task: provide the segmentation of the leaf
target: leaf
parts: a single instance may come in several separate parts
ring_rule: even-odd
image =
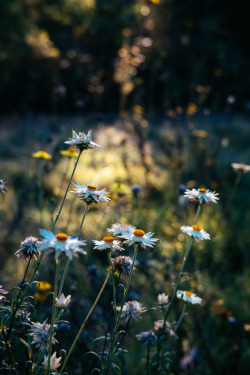
[[[100,337],[99,337],[93,340],[91,344],[91,350],[93,350],[95,343],[99,341],[107,339],[108,342],[108,338],[105,337],[107,336],[102,336]]]
[[[115,365],[117,364],[112,363],[109,367],[112,373],[116,375],[121,375],[121,371],[119,367],[120,366]]]
[[[19,338],[19,342],[20,340],[26,347],[29,355],[29,359],[31,359],[33,354],[32,351],[31,347],[30,346],[26,341],[21,338]]]
[[[86,357],[88,355],[93,355],[95,357],[101,362],[101,360],[100,356],[96,353],[92,351],[85,353],[82,357],[81,359],[85,359],[83,358]]]
[[[54,295],[54,292],[49,292],[45,295],[45,299],[46,298],[51,295]]]
[[[99,370],[101,369],[96,368],[92,369],[91,374],[92,375],[93,375],[96,370],[99,374],[101,371]]]
[[[118,349],[117,353],[116,353],[110,358],[117,358],[119,355],[126,354],[129,352],[127,350],[121,349],[120,350]]]

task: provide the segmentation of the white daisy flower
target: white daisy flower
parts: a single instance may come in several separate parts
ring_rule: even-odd
[[[114,237],[120,235],[125,232],[126,233],[128,233],[129,229],[130,228],[133,232],[136,228],[133,226],[128,224],[124,224],[117,223],[113,224],[111,228],[107,229],[108,232],[111,232]]]
[[[60,360],[61,362],[62,357],[56,358],[56,352],[54,352],[50,359],[50,365],[48,362],[48,358],[49,356],[44,355],[44,363],[43,361],[44,368],[46,371],[49,367],[50,371],[51,372],[55,372],[60,365],[61,365]]]
[[[245,173],[250,172],[250,165],[246,165],[245,163],[241,162],[239,163],[232,163],[231,165],[235,172],[236,171],[241,171]]]
[[[128,243],[129,246],[136,245],[141,245],[145,250],[147,246],[152,247],[156,244],[154,243],[160,239],[155,238],[151,238],[154,233],[149,232],[145,234],[145,232],[144,231],[139,229],[133,230],[129,227],[126,232],[123,231],[119,238],[125,239],[124,243]]]
[[[202,229],[203,228],[198,225],[194,225],[190,226],[181,226],[181,231],[185,233],[194,238],[200,239],[201,240],[206,239],[210,240],[210,234],[209,234]]]
[[[56,300],[56,306],[60,308],[67,308],[71,300],[71,295],[69,295],[65,298],[64,294],[63,293],[61,294],[59,300],[57,297]]]
[[[46,254],[55,252],[55,259],[59,258],[59,257],[63,252],[71,261],[74,257],[78,257],[78,253],[85,254],[87,253],[79,247],[86,245],[86,240],[79,240],[76,238],[72,238],[64,233],[60,233],[55,235],[50,231],[43,229],[39,233],[46,239],[37,247],[41,251],[45,251]]]
[[[113,239],[115,238],[111,236],[107,236],[103,238],[104,239],[100,241],[96,240],[93,240],[94,244],[97,245],[93,249],[100,250],[121,251],[125,250],[121,247],[121,245],[120,241]]]
[[[80,149],[81,151],[98,147],[100,147],[100,146],[92,141],[92,134],[91,129],[89,132],[88,130],[87,136],[84,132],[80,132],[77,134],[73,129],[72,132],[72,138],[71,138],[67,141],[63,142],[69,145]]]
[[[160,305],[164,305],[168,303],[169,299],[168,295],[167,295],[164,293],[160,294],[159,294],[157,298],[159,306]]]
[[[176,295],[177,297],[177,298],[181,299],[185,302],[189,302],[193,304],[200,304],[202,303],[202,299],[195,294],[189,291],[184,291],[178,290]]]
[[[39,351],[42,351],[48,349],[50,332],[50,324],[48,324],[46,319],[43,324],[39,323],[31,322],[31,326],[29,331],[29,335],[32,336],[33,340],[31,344],[34,344],[37,349],[38,347]],[[54,344],[59,341],[57,341],[54,337],[56,333],[53,333],[52,342]]]
[[[142,307],[144,305],[136,301],[129,301],[124,304],[121,315],[121,318],[125,318],[126,322],[127,321],[131,318],[135,320],[138,320],[142,318],[142,312],[143,314],[146,310],[146,308]],[[116,311],[120,311],[121,307],[119,306],[115,308],[118,310]]]
[[[94,203],[98,203],[99,201],[104,202],[109,202],[111,199],[106,196],[107,195],[111,193],[107,192],[105,188],[101,190],[97,190],[97,187],[95,186],[93,180],[90,185],[89,182],[87,186],[82,185],[78,183],[74,183],[75,187],[77,188],[70,192],[77,194],[77,197],[83,200],[88,204]]]
[[[202,204],[203,202],[208,203],[212,202],[213,203],[218,203],[216,202],[220,199],[216,196],[219,194],[215,192],[211,192],[209,189],[205,189],[203,188],[201,189],[195,189],[189,190],[187,189],[184,193],[184,197],[185,197],[192,201],[197,200],[199,201],[199,204]]]

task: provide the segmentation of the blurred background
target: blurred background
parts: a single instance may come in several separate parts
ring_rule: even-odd
[[[180,225],[192,225],[197,207],[182,199],[185,188],[205,187],[220,193],[220,202],[216,205],[207,205],[202,208],[200,223],[213,239],[194,244],[182,288],[197,293],[204,301],[203,307],[190,306],[172,348],[178,355],[171,365],[169,374],[224,375],[250,375],[250,271],[249,204],[250,174],[232,170],[232,162],[250,163],[249,113],[250,109],[249,26],[250,4],[244,0],[230,5],[225,0],[153,0],[149,1],[113,0],[13,0],[0,2],[0,108],[1,112],[0,125],[0,177],[10,188],[0,198],[0,283],[8,290],[22,279],[26,263],[13,255],[27,236],[39,236],[39,228],[50,228],[62,198],[75,161],[74,154],[60,154],[68,148],[64,144],[73,131],[93,131],[93,140],[102,147],[83,153],[73,181],[83,184],[93,181],[98,188],[106,188],[110,193],[111,201],[109,205],[102,203],[91,207],[84,223],[82,237],[88,240],[87,255],[72,262],[64,292],[72,295],[72,303],[64,318],[73,324],[59,327],[57,340],[68,348],[105,277],[108,261],[105,255],[92,249],[91,239],[101,240],[114,222],[129,223],[148,232],[153,232],[160,241],[154,250],[142,251],[139,256],[129,298],[138,300],[148,308],[155,306],[158,293],[171,294],[188,240],[180,230]],[[112,298],[112,287],[110,283],[81,338],[79,347],[72,358],[72,374],[82,374],[83,369],[90,372],[92,363],[81,355],[90,349],[92,339],[105,334],[110,314],[107,307]],[[138,375],[144,373],[146,362],[146,349],[136,341],[135,334],[153,329],[153,322],[161,317],[157,311],[149,310],[140,322],[132,322],[123,346],[131,351],[122,364],[124,374]],[[37,299],[37,313],[32,319],[42,321],[50,314],[51,299],[44,296],[53,284],[54,266],[48,256],[36,279],[49,283],[44,289],[33,288],[32,293]],[[85,206],[70,192],[55,230],[74,235],[79,226]],[[31,157],[38,150],[46,150],[53,158],[43,159]],[[176,302],[170,322],[178,318],[182,305]],[[133,255],[128,247],[125,255]]]

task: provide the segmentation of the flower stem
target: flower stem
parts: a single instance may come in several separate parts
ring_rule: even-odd
[[[187,260],[193,243],[194,242],[194,238],[192,237],[189,242],[188,246],[183,259],[180,272],[179,273],[175,289],[171,300],[165,315],[163,326],[163,331],[164,331],[167,319],[171,310],[173,303],[174,300],[176,296],[180,283]]]
[[[109,271],[103,284],[98,294],[94,303],[88,313],[77,334],[74,341],[71,346],[69,351],[65,359],[61,369],[60,371],[60,375],[62,373],[64,369],[73,350],[75,346],[75,345],[84,329],[85,326],[87,322],[95,307],[98,302],[105,287],[108,281],[110,275],[110,271]]]
[[[71,261],[72,260],[68,259],[63,273],[60,285],[58,295],[60,299],[61,292],[62,294],[63,287],[68,270]],[[84,212],[80,226],[78,230],[77,235],[78,239],[81,237],[79,237],[84,221],[85,217],[87,213],[89,205],[87,204],[85,209]]]
[[[146,371],[146,375],[149,375],[149,366],[150,352],[150,344],[148,344],[147,347],[147,358]]]
[[[113,266],[111,258],[111,251],[108,251],[108,257],[111,271],[112,275],[113,292],[113,308],[115,317],[115,319],[117,315],[116,306],[116,291],[115,278]]]
[[[196,215],[195,222],[194,224],[196,225],[198,221],[198,219],[200,215],[201,209],[201,205],[199,204]]]
[[[76,169],[78,163],[81,155],[82,154],[82,150],[80,150],[77,158],[75,162],[73,170],[64,196],[60,207],[55,219],[55,220],[51,228],[52,233],[53,231],[61,213],[63,206],[65,202],[66,197],[70,186]]]
[[[243,174],[243,172],[241,171],[239,171],[236,178],[231,194],[227,203],[226,207],[224,211],[224,215],[226,215],[228,211],[233,198],[234,198],[234,196],[236,192],[238,186],[240,182],[241,178]]]
[[[175,328],[174,330],[175,334],[178,329],[183,319],[184,315],[186,311],[186,304],[184,304],[182,311],[177,323]]]
[[[50,363],[52,347],[52,341],[54,329],[55,316],[56,308],[56,300],[58,288],[58,282],[60,266],[60,258],[56,260],[56,270],[54,288],[54,292],[53,297],[52,306],[51,323],[49,340],[48,355],[48,364],[47,373],[45,374],[49,375],[50,371]]]
[[[82,219],[82,220],[77,233],[77,238],[80,239],[80,235],[83,224],[87,213],[88,212],[89,204],[86,204],[86,205]]]
[[[121,316],[123,309],[124,304],[127,296],[133,272],[134,265],[137,255],[139,247],[138,245],[136,246],[135,244],[134,249],[134,254],[131,269],[128,277],[128,281],[126,286],[124,294],[120,308],[119,313],[116,319],[116,322],[112,338],[110,348],[106,362],[104,368],[103,373],[102,371],[101,375],[105,375],[107,371],[109,363],[110,356],[112,355],[113,350],[116,338],[117,331],[118,329]]]

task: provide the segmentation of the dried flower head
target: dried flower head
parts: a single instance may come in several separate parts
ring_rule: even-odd
[[[48,153],[45,151],[39,151],[37,152],[32,154],[32,157],[41,159],[45,159],[49,160],[52,159],[52,156]]]
[[[0,303],[1,301],[6,302],[7,300],[5,296],[8,292],[6,290],[2,289],[2,285],[0,285]]]
[[[111,232],[114,237],[116,237],[122,234],[123,233],[129,233],[129,229],[131,229],[131,231],[135,231],[133,230],[137,229],[133,226],[128,224],[124,224],[116,223],[117,224],[113,224],[111,228],[106,230],[109,232]]]
[[[158,240],[157,238],[151,238],[153,234],[154,233],[149,232],[145,234],[144,230],[138,229],[134,230],[134,231],[130,228],[125,232],[123,231],[119,238],[125,239],[124,243],[128,243],[129,246],[135,245],[139,245],[146,249],[147,246],[152,247],[153,247]]]
[[[250,172],[250,165],[246,165],[245,163],[241,162],[239,163],[232,163],[231,165],[235,172],[236,170],[236,172],[240,171],[244,173]]]
[[[94,249],[99,250],[107,250],[115,252],[116,251],[121,251],[125,250],[121,247],[121,245],[120,241],[113,239],[115,238],[111,236],[107,236],[102,239],[104,240],[99,241],[97,240],[93,240],[93,241],[95,245]]]
[[[70,158],[76,158],[78,157],[78,153],[76,151],[74,147],[70,147],[66,150],[64,150],[60,151],[60,154],[64,156],[66,156]]]
[[[144,305],[136,301],[129,301],[124,304],[121,315],[121,318],[125,318],[126,322],[127,321],[131,318],[135,320],[138,320],[142,318],[142,312],[143,314],[146,310],[146,308],[142,307]],[[120,311],[121,307],[118,306],[116,309],[118,310],[116,311]]]
[[[104,202],[109,202],[111,199],[106,196],[110,193],[105,189],[105,188],[101,190],[97,190],[97,187],[95,186],[93,180],[90,185],[89,182],[87,186],[81,185],[78,183],[74,183],[74,184],[77,188],[70,192],[77,194],[77,197],[84,201],[89,205],[93,203],[98,203],[99,201]]]
[[[117,257],[112,259],[113,270],[115,274],[121,275],[122,273],[124,276],[128,276],[130,272],[132,265],[132,259],[128,256],[119,256]],[[135,268],[135,266],[133,269],[134,272]]]
[[[61,362],[62,357],[56,358],[56,352],[54,352],[50,359],[50,363],[48,363],[48,358],[49,356],[44,355],[44,361],[43,363],[45,371],[46,369],[47,371],[49,367],[50,372],[55,372],[60,365],[61,365],[60,360]]]
[[[181,299],[185,302],[189,302],[193,304],[200,304],[202,303],[202,299],[195,294],[189,291],[184,291],[178,290],[176,295],[177,297],[177,298]]]
[[[31,322],[31,326],[29,331],[29,335],[32,336],[33,340],[31,344],[35,345],[35,346],[39,351],[48,350],[50,331],[50,324],[47,323],[46,319],[42,324],[40,323]],[[53,333],[52,343],[54,344],[58,341],[54,338],[55,334],[56,333]]]
[[[164,293],[160,294],[159,294],[157,298],[159,306],[160,305],[166,305],[168,303],[169,299],[168,295],[167,295]]]
[[[208,203],[212,202],[213,203],[218,203],[216,202],[220,199],[216,196],[218,196],[218,193],[214,192],[212,192],[208,189],[202,188],[198,189],[193,189],[191,190],[187,189],[184,194],[184,198],[185,197],[192,201],[199,201],[199,204],[202,204],[203,202]]]
[[[6,194],[7,189],[8,191],[8,186],[7,185],[5,181],[4,183],[4,181],[0,179],[0,191],[4,194]]]
[[[166,321],[165,324],[165,326],[164,333],[171,337],[177,336],[173,329],[172,328],[171,324],[170,323]],[[154,330],[157,331],[162,330],[163,328],[164,320],[159,320],[154,322]]]
[[[137,340],[144,345],[155,345],[153,344],[157,341],[157,337],[153,331],[151,330],[152,331],[141,332],[141,333],[136,335]]]
[[[31,237],[27,237],[22,243],[21,241],[21,245],[20,249],[14,254],[18,257],[22,256],[26,261],[27,261],[33,258],[33,257],[37,260],[40,255],[40,253],[38,249],[38,247],[41,242],[39,242],[37,238],[30,236]]]
[[[65,308],[63,309],[67,308],[71,300],[71,295],[69,295],[65,298],[64,294],[63,293],[61,294],[59,300],[57,297],[56,300],[56,306],[60,308]]]
[[[87,253],[84,250],[80,249],[80,246],[86,246],[86,240],[79,240],[76,238],[72,238],[64,233],[59,233],[55,235],[50,231],[43,229],[39,233],[46,239],[39,246],[39,251],[45,251],[45,253],[55,253],[55,259],[60,258],[58,257],[64,253],[71,261],[74,257],[78,257],[78,253],[85,254]]]
[[[87,136],[84,132],[80,132],[77,134],[73,129],[72,131],[72,138],[71,138],[67,141],[63,142],[67,144],[68,144],[81,150],[81,151],[89,149],[92,149],[100,146],[92,141],[92,134],[91,129],[89,132],[88,130]]]
[[[201,240],[206,239],[210,240],[210,235],[206,232],[198,225],[192,225],[191,227],[189,226],[181,226],[181,231],[185,233],[194,238],[200,239]]]

